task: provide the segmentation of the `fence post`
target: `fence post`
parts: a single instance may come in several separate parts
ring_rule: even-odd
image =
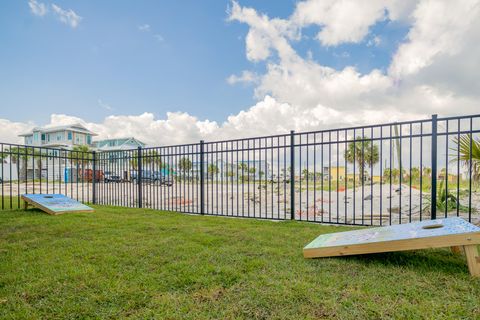
[[[137,180],[138,200],[138,207],[141,208],[142,208],[142,161],[142,147],[138,147],[137,154]]]
[[[204,193],[204,182],[205,178],[204,165],[204,140],[201,140],[200,143],[200,212],[203,216],[205,212]]]
[[[432,142],[431,153],[432,151],[431,157],[432,161],[431,180],[431,219],[436,219],[437,195],[437,117],[438,117],[435,113],[432,117]]]
[[[294,136],[294,132],[293,129],[290,133],[290,194],[290,205],[291,209],[290,210],[291,215],[290,219],[293,220],[295,219],[295,152],[294,147],[295,141]]]
[[[92,203],[95,204],[96,204],[96,151],[93,151],[92,158],[93,165],[92,166],[93,170],[92,175]]]

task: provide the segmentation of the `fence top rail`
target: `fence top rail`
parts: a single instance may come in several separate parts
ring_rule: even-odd
[[[422,119],[424,120],[403,121],[397,122],[393,122],[381,124],[368,125],[360,126],[345,127],[330,129],[302,132],[296,132],[295,135],[302,135],[322,133],[336,132],[343,131],[347,131],[365,129],[381,128],[385,127],[398,126],[414,124],[427,123],[429,123],[433,120],[429,119]]]
[[[189,147],[198,146],[200,145],[200,141],[196,143],[181,144],[175,145],[166,145],[150,147],[141,148],[143,152],[144,151],[155,150],[162,149],[178,147]],[[134,148],[136,149],[132,149],[122,150],[123,151],[134,151],[138,149],[139,148]],[[108,152],[114,152],[112,151],[105,151]],[[122,151],[117,151],[120,152]],[[101,152],[103,152],[102,150]]]
[[[286,137],[290,136],[290,133],[286,134],[282,134],[263,136],[258,136],[243,138],[239,138],[223,140],[210,141],[206,141],[203,143],[208,144],[216,144],[221,143],[236,142],[252,140],[258,140],[276,138]]]
[[[473,114],[473,115],[455,116],[445,117],[441,117],[437,118],[437,121],[441,121],[458,120],[467,119],[480,118],[480,114]]]

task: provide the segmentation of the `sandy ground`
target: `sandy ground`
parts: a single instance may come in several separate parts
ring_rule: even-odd
[[[301,220],[331,222],[331,223],[366,224],[372,225],[405,223],[430,217],[429,201],[425,194],[421,195],[419,190],[411,189],[407,185],[395,186],[375,184],[357,188],[339,192],[315,190],[311,187],[307,191],[304,185],[301,192],[297,189],[295,193],[295,218]],[[261,185],[235,183],[223,184],[208,183],[205,190],[205,212],[212,214],[263,218],[290,219],[290,184],[273,184]],[[155,184],[144,184],[142,191],[143,207],[190,212],[200,212],[200,191],[197,184],[181,182],[169,187]],[[25,193],[61,193],[84,202],[91,202],[93,197],[92,184],[86,183],[50,184],[43,183],[11,184],[7,182],[0,187],[0,194],[6,199]],[[134,207],[138,205],[138,192],[137,185],[127,182],[123,183],[97,183],[97,204],[104,204]],[[480,223],[480,193],[473,191],[471,199],[473,211],[472,222]],[[469,199],[468,195],[460,198],[461,204],[468,207]],[[459,216],[468,218],[468,212],[458,211]],[[447,216],[457,216],[457,211],[447,212]],[[445,217],[445,212],[437,212],[437,218]]]

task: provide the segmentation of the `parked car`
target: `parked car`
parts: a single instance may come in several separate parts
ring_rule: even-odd
[[[107,183],[111,182],[115,182],[117,183],[122,182],[121,176],[112,172],[106,171],[104,174],[104,182]]]
[[[165,176],[160,173],[162,172],[157,171],[143,170],[142,172],[141,179],[142,183],[157,183],[161,185],[172,186],[173,184],[173,178],[171,175]],[[133,183],[137,183],[138,176],[138,172],[136,171],[131,171],[130,176]]]
[[[154,175],[151,171],[147,170],[142,170],[141,173],[141,181],[144,183],[149,183],[157,181],[159,178],[158,176]],[[135,171],[131,171],[130,177],[131,177],[132,182],[137,183],[138,179],[138,171],[134,170]]]

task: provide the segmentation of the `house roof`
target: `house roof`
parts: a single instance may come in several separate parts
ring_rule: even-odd
[[[145,143],[134,137],[118,137],[116,138],[112,138],[97,140],[96,142],[112,141],[117,140],[125,140],[125,142],[129,141],[130,140],[134,140],[140,143],[145,144]]]
[[[60,126],[42,127],[34,127],[31,131],[27,133],[21,134],[18,136],[27,136],[31,135],[35,132],[47,133],[67,130],[70,131],[83,133],[93,135],[91,136],[95,136],[98,135],[94,133],[79,123],[76,123],[76,124]]]
[[[123,138],[114,138],[99,140],[93,142],[98,150],[105,151],[129,150],[131,150],[134,144],[143,148],[146,144],[139,140],[133,137],[125,137]],[[109,143],[113,141],[117,142],[113,145],[109,145],[111,144]]]

